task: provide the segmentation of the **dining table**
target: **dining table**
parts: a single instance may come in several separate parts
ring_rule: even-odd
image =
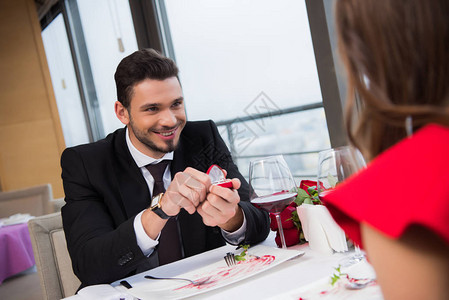
[[[33,267],[35,263],[31,241],[27,223],[22,223],[11,225],[5,225],[0,227],[0,284],[7,278]]]
[[[273,238],[275,233],[271,232],[267,239],[260,244],[248,249],[245,262],[237,262],[237,266],[227,266],[224,257],[229,252],[239,255],[243,250],[231,245],[227,245],[116,281],[111,284],[90,286],[80,290],[77,295],[65,298],[71,300],[96,299],[123,299],[127,300],[144,299],[301,299],[350,299],[379,300],[383,299],[380,288],[377,284],[375,272],[366,259],[351,266],[344,267],[340,265],[343,260],[353,254],[353,250],[341,253],[337,252],[331,254],[319,252],[311,249],[307,243],[294,245],[285,250],[277,248]],[[196,286],[190,282],[179,280],[157,280],[145,278],[145,275],[168,278],[206,279],[207,283]],[[349,283],[353,281],[367,283],[360,289],[349,289]],[[333,277],[335,282],[331,284]]]

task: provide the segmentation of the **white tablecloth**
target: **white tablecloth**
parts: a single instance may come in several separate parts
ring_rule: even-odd
[[[328,284],[332,275],[336,273],[335,269],[344,258],[352,254],[352,252],[342,253],[335,253],[331,255],[325,255],[311,250],[307,244],[292,246],[288,249],[300,249],[306,252],[304,256],[290,260],[261,273],[236,283],[191,297],[193,299],[299,299],[303,295],[307,295],[307,299],[344,299],[383,300],[378,285],[357,291],[351,291],[347,290],[342,287],[337,291]],[[376,277],[371,267],[366,261],[347,269],[350,276],[357,278]],[[274,240],[272,233],[263,244],[275,247]],[[156,273],[160,269],[162,275],[166,269],[170,274],[170,264],[156,269],[151,271]],[[118,281],[111,285],[121,292],[126,292],[126,288],[120,285]],[[133,276],[126,279],[131,285],[144,276]],[[86,298],[76,295],[66,299],[75,300],[81,300]],[[367,293],[370,294],[368,298]]]

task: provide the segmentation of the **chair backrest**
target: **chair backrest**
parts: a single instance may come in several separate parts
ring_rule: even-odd
[[[55,211],[51,203],[53,198],[52,193],[52,189],[50,184],[43,185],[5,192],[0,192],[0,218],[7,217],[19,213],[27,213],[33,216],[39,216],[53,212]]]
[[[71,260],[67,248],[64,232],[62,226],[62,220],[60,212],[42,216],[31,219],[28,223],[36,264],[40,280],[41,287],[43,292],[44,299],[60,299],[74,295],[81,283],[73,272]]]

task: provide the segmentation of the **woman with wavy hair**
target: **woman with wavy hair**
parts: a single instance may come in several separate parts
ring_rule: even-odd
[[[345,182],[325,197],[324,201],[333,216],[353,241],[363,247],[376,272],[378,282],[386,299],[449,299],[449,0],[337,0],[335,8],[339,50],[348,77],[348,92],[346,108],[346,125],[351,142],[359,149],[370,163],[367,168]]]

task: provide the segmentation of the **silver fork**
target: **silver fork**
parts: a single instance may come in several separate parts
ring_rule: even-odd
[[[230,267],[236,265],[236,261],[235,258],[234,253],[228,252],[224,258],[225,261],[228,267]]]
[[[149,275],[145,275],[144,278],[148,279],[161,280],[180,280],[187,281],[194,285],[195,286],[199,286],[204,284],[209,283],[211,276],[208,277],[204,279],[200,280],[197,281],[185,278],[173,277],[157,277]]]

